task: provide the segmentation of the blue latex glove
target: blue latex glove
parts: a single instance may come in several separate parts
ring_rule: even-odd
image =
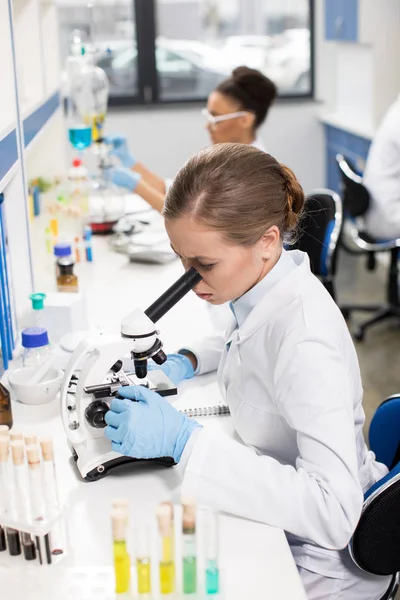
[[[105,138],[105,143],[113,147],[109,154],[112,156],[116,156],[120,161],[123,166],[127,168],[132,168],[136,164],[137,160],[131,153],[129,149],[126,137],[121,135],[112,135]]]
[[[105,434],[112,442],[112,450],[125,455],[140,459],[147,459],[165,457],[172,457],[175,463],[179,463],[186,444],[194,430],[201,425],[178,411],[158,394],[142,386],[128,386],[120,388],[118,394],[126,399],[112,399],[109,411],[105,414],[105,420],[108,425],[105,430]]]
[[[187,356],[180,354],[167,354],[167,361],[161,365],[158,365],[152,361],[148,361],[148,370],[162,370],[170,380],[176,385],[185,379],[191,379],[194,375],[194,369],[191,362]]]
[[[126,188],[132,191],[135,190],[141,178],[140,174],[123,167],[118,167],[111,169],[110,177],[112,182],[116,185],[120,187]]]

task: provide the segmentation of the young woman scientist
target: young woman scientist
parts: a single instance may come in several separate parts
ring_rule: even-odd
[[[261,139],[257,135],[258,128],[264,121],[270,107],[277,95],[277,89],[274,83],[258,71],[243,66],[235,69],[230,77],[222,82],[209,96],[206,109],[202,111],[207,121],[207,127],[212,143],[236,142],[251,145],[264,150]],[[146,168],[142,163],[138,162],[128,149],[126,138],[121,136],[107,137],[107,140],[113,147],[112,154],[120,160],[122,167],[114,169],[112,177],[115,184],[129,189],[136,192],[155,209],[161,212],[163,208],[168,183]]]
[[[162,368],[175,382],[217,369],[220,388],[230,408],[234,426],[243,443],[201,427],[196,421],[187,418],[157,394],[140,386],[122,388],[106,416],[106,434],[116,452],[140,458],[172,456],[182,473],[183,492],[221,510],[266,523],[285,530],[309,600],[379,600],[390,583],[388,578],[367,575],[353,566],[346,548],[360,515],[364,491],[387,472],[384,466],[374,461],[374,455],[368,451],[363,436],[362,386],[356,353],[346,325],[336,304],[311,272],[308,256],[300,251],[284,251],[283,239],[295,230],[304,204],[304,193],[292,172],[267,154],[247,145],[222,144],[206,149],[190,159],[178,173],[166,197],[164,216],[170,241],[186,269],[192,266],[204,277],[193,291],[212,305],[230,301],[233,315],[231,327],[226,337],[216,336],[170,356]]]

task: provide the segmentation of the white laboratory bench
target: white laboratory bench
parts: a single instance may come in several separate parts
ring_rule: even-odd
[[[95,482],[85,482],[81,480],[73,462],[62,425],[58,402],[40,406],[29,406],[14,402],[13,408],[15,426],[25,431],[54,437],[57,471],[61,497],[65,505],[65,516],[69,538],[69,551],[59,564],[44,567],[29,564],[20,557],[10,557],[0,554],[1,599],[10,600],[52,600],[54,596],[54,581],[63,579],[67,568],[109,569],[112,564],[110,518],[111,500],[116,497],[129,497],[131,522],[140,522],[152,515],[157,504],[171,498],[179,498],[180,481],[176,469],[160,467],[144,463],[127,465],[108,474],[105,478]],[[284,531],[265,525],[225,515],[221,516],[221,571],[224,600],[271,598],[275,600],[305,600],[306,596],[285,536]],[[118,331],[120,319],[137,305],[145,308],[181,275],[182,268],[177,260],[165,266],[157,265],[130,264],[125,256],[108,251],[106,238],[96,237],[93,243],[94,263],[81,265],[80,274],[89,301],[91,325]],[[159,326],[166,351],[173,351],[181,344],[212,330],[205,305],[191,292],[161,320]],[[220,398],[214,374],[182,383],[179,392],[180,398],[195,404],[205,396],[211,402]],[[229,416],[201,418],[204,426],[219,429],[230,436],[234,434]],[[42,270],[43,285],[53,269]],[[108,600],[109,596],[100,592],[96,594],[97,600]],[[63,600],[64,596],[61,592],[57,594],[57,600]],[[73,594],[75,600],[80,600],[79,591]],[[4,568],[12,564],[14,569]]]

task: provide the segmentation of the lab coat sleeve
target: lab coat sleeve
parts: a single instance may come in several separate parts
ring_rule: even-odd
[[[196,356],[197,362],[197,367],[195,372],[196,376],[217,370],[221,359],[225,344],[225,336],[222,334],[214,334],[196,342],[179,350],[180,353],[187,351],[191,352]]]
[[[199,501],[215,508],[281,528],[304,540],[328,549],[343,549],[347,544],[359,519],[363,497],[358,478],[351,384],[348,371],[338,350],[310,340],[297,345],[278,359],[275,370],[275,387],[276,409],[296,432],[299,453],[295,466],[282,464],[273,458],[265,455],[258,455],[256,451],[214,431],[201,430],[190,452],[183,480],[183,494],[194,495]],[[245,400],[251,404],[251,398]]]

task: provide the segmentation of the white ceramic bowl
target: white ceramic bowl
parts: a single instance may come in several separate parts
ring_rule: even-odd
[[[36,384],[29,384],[29,380],[38,369],[35,367],[23,367],[11,372],[8,379],[17,399],[21,402],[26,404],[37,405],[46,403],[54,399],[60,389],[63,378],[63,372],[53,367],[48,372],[44,378],[44,381]]]

